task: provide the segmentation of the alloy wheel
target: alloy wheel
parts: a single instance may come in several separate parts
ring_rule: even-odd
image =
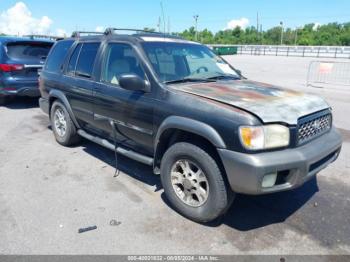
[[[205,174],[199,166],[191,161],[189,160],[183,159],[175,162],[171,169],[171,182],[174,190],[178,198],[184,203],[192,207],[198,207],[202,205],[207,201],[209,193],[209,184]]]
[[[54,118],[54,122],[56,133],[61,137],[65,136],[67,128],[67,123],[66,118],[64,112],[62,108],[58,107],[55,111]]]

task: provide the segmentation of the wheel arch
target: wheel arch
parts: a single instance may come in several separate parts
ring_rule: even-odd
[[[62,103],[63,103],[67,110],[74,124],[77,128],[80,128],[78,121],[76,119],[68,100],[63,92],[58,90],[51,90],[49,94],[49,117],[51,113],[51,108],[54,101],[58,100]]]
[[[175,116],[172,116],[163,121],[163,122],[159,128],[155,140],[154,168],[154,173],[159,173],[159,169],[162,156],[169,147],[176,142],[185,141],[193,143],[199,146],[205,147],[209,150],[214,150],[214,154],[218,156],[216,148],[226,148],[226,144],[216,130],[212,127],[202,122],[188,118]],[[219,160],[221,163],[221,159],[216,159]]]

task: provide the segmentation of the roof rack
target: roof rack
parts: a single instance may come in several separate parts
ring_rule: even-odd
[[[138,29],[122,28],[107,28],[104,33],[106,35],[113,35],[115,31],[131,31],[136,33],[137,34],[142,34],[142,33],[146,35],[149,34],[151,34],[155,36],[169,37],[172,38],[182,38],[180,37],[175,35],[159,32],[142,29]]]
[[[101,35],[105,34],[104,32],[90,31],[74,31],[71,36],[72,37],[79,37],[83,34],[92,35]]]
[[[57,36],[45,35],[35,34],[31,34],[29,35],[23,35],[23,37],[28,37],[32,39],[37,38],[45,39],[56,40],[54,41],[60,40],[65,38],[63,37]]]
[[[138,36],[149,36],[149,35],[167,38],[182,39],[184,39],[183,38],[177,35],[166,33],[159,32],[141,29],[120,28],[107,28],[104,33],[106,35],[113,35],[115,31],[133,31]]]
[[[174,35],[158,32],[148,30],[140,29],[120,28],[115,28],[109,27],[111,28],[105,28],[107,29],[103,32],[89,31],[74,31],[71,36],[72,37],[74,38],[79,37],[83,34],[90,35],[111,35],[115,34],[115,31],[130,31],[134,32],[139,35],[141,34],[148,35],[146,34],[151,34],[155,36],[167,37],[172,38],[181,38],[181,37]]]
[[[163,34],[158,32],[148,30],[140,29],[121,28],[107,28],[104,33],[105,35],[109,35],[114,34],[114,31],[132,31],[138,33],[142,33],[159,34]]]

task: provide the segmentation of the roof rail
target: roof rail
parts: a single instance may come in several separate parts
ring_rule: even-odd
[[[154,36],[164,37],[169,38],[184,39],[181,37],[176,35],[159,32],[147,30],[141,29],[120,28],[119,28],[107,28],[104,33],[106,35],[113,35],[114,33],[114,31],[132,31],[139,35],[145,34],[142,36],[147,36],[147,34],[151,34]]]
[[[45,35],[35,34],[32,34],[28,35],[23,35],[23,37],[28,37],[32,39],[37,38],[47,39],[54,40],[60,40],[65,38],[63,37],[57,36]]]
[[[104,32],[88,31],[74,31],[71,36],[72,37],[79,37],[83,34],[92,35],[101,35],[105,34]]]
[[[105,34],[107,35],[114,34],[114,31],[132,31],[138,33],[145,33],[156,34],[163,35],[163,33],[161,33],[153,31],[141,29],[137,29],[123,28],[107,28],[104,33]]]

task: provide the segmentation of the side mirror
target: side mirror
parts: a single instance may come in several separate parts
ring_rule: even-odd
[[[127,90],[134,91],[140,91],[149,92],[149,84],[143,79],[139,76],[135,74],[122,74],[118,79],[119,85],[123,88]]]

